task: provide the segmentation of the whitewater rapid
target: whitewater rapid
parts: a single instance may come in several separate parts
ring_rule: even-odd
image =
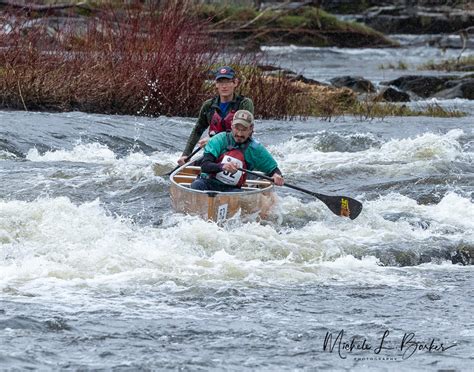
[[[169,182],[162,174],[173,168],[194,121],[187,118],[139,118],[71,113],[63,114],[0,112],[3,137],[0,146],[0,325],[0,363],[8,368],[78,369],[203,368],[294,369],[296,363],[306,368],[360,370],[414,366],[422,370],[435,361],[441,368],[468,367],[474,332],[469,316],[473,286],[472,267],[453,263],[454,254],[474,246],[473,169],[474,135],[471,119],[405,118],[363,123],[355,118],[339,118],[334,124],[316,119],[295,122],[259,121],[256,135],[275,157],[288,182],[321,193],[349,195],[361,201],[365,208],[355,221],[334,216],[321,201],[283,187],[277,190],[278,202],[267,221],[232,219],[220,225],[173,212],[168,194]],[[376,361],[345,360],[323,348],[325,333],[341,331],[376,341],[388,329],[391,342],[399,343],[405,333],[415,332],[417,338],[429,343],[432,338],[455,346],[442,353],[419,352],[407,362],[393,350],[384,353],[398,364]]]

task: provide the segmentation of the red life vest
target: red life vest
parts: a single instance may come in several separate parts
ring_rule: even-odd
[[[222,132],[227,131],[227,132],[231,131],[231,126],[234,115],[236,111],[236,110],[231,109],[227,115],[223,118],[215,111],[211,118],[209,129],[209,134],[211,137],[216,134]]]
[[[233,102],[227,115],[223,119],[217,110],[219,106],[219,97],[214,98],[213,102],[211,105],[210,110],[208,114],[209,126],[209,133],[210,137],[211,137],[218,133],[226,131],[226,132],[230,132],[233,118],[235,113],[239,108],[240,104],[244,97],[242,96],[237,96]]]
[[[217,160],[218,163],[224,163],[232,161],[238,163],[239,167],[243,169],[247,169],[247,165],[246,163],[244,154],[249,145],[249,140],[241,147],[236,147],[232,146],[230,138],[231,134],[227,132],[227,147],[228,151],[219,156]],[[235,186],[239,188],[246,182],[247,173],[240,170],[233,174],[226,171],[222,171],[218,173],[211,178],[215,178],[225,184]]]

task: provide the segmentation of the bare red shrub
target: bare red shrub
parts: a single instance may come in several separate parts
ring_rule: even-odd
[[[251,58],[247,55],[234,56],[231,61],[223,62],[225,49],[223,43],[210,38],[206,30],[207,24],[194,18],[188,1],[170,1],[162,2],[147,2],[148,6],[136,1],[122,7],[103,5],[87,17],[80,17],[73,12],[64,16],[49,14],[39,18],[16,11],[5,11],[0,16],[0,107],[16,109],[62,111],[78,110],[87,112],[157,116],[161,115],[196,116],[203,101],[214,94],[211,84],[206,84],[210,70],[219,63],[233,64],[244,76],[241,92],[254,100],[257,118],[283,118],[306,115],[310,112],[306,100],[297,97],[302,92],[284,78],[268,79],[257,67],[258,57]]]
[[[63,19],[57,30],[51,29],[52,17],[45,17],[37,20],[18,14],[3,16],[3,23],[9,23],[8,32],[1,35],[0,40],[1,52],[0,56],[2,81],[0,88],[2,106],[16,108],[74,110],[111,113],[151,115],[195,115],[207,93],[203,86],[208,71],[216,57],[216,47],[202,31],[205,25],[189,16],[186,2],[171,3],[160,9],[155,5],[143,6],[130,6],[123,9],[108,7],[104,9],[95,17],[90,17],[78,22],[77,18]]]

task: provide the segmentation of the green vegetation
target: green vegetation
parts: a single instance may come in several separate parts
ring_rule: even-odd
[[[454,71],[464,71],[469,72],[474,71],[474,55],[472,55],[456,59],[452,59],[446,60],[436,63],[434,61],[430,61],[424,64],[419,67],[420,70],[436,70],[449,71],[447,72]]]
[[[289,42],[300,45],[323,46],[329,46],[334,45],[348,47],[377,46],[394,46],[399,45],[387,38],[381,33],[359,23],[341,21],[334,16],[318,8],[312,7],[303,7],[291,10],[274,10],[266,9],[262,11],[258,11],[252,8],[227,5],[211,5],[207,4],[196,7],[196,14],[199,19],[207,20],[212,30],[221,37],[224,33],[234,39],[243,39],[254,44],[278,42]],[[222,34],[217,33],[222,30]]]

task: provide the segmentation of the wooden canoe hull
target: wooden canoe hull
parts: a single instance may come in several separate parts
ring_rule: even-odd
[[[177,212],[201,216],[203,219],[217,222],[221,222],[233,217],[238,214],[242,217],[259,215],[261,218],[265,218],[275,201],[275,197],[272,184],[267,181],[251,180],[243,187],[242,192],[232,192],[226,193],[222,192],[193,190],[189,186],[193,179],[201,172],[199,167],[185,165],[174,172],[170,177],[171,184],[170,189],[170,193],[173,209]]]

